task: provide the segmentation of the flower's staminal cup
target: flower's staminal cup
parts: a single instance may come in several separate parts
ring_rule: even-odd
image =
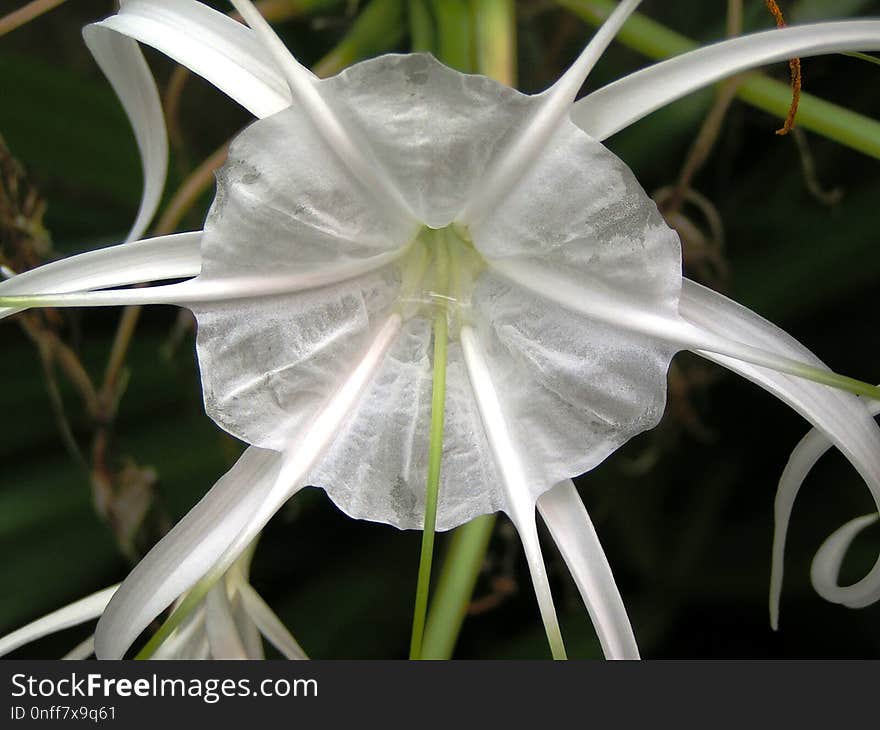
[[[506,511],[521,535],[553,654],[564,655],[535,525],[536,504],[557,541],[590,610],[607,657],[638,657],[638,650],[601,546],[569,478],[590,470],[631,437],[655,425],[664,409],[666,372],[675,351],[689,348],[734,369],[785,399],[845,451],[880,500],[880,432],[859,398],[821,383],[875,396],[877,389],[837,375],[772,325],[713,292],[682,279],[679,242],[627,167],[599,142],[595,130],[622,126],[573,99],[595,61],[638,2],[622,1],[570,70],[549,91],[530,97],[481,76],[462,75],[426,55],[387,55],[355,65],[329,80],[318,80],[294,60],[248,1],[234,2],[252,31],[191,0],[123,0],[120,13],[85,31],[93,49],[118,33],[155,46],[205,76],[260,117],[233,141],[203,232],[127,245],[64,265],[78,277],[68,285],[58,263],[0,284],[0,317],[23,307],[171,303],[189,307],[198,319],[197,347],[207,412],[222,428],[252,445],[239,462],[135,569],[104,613],[97,634],[98,656],[119,657],[154,617],[207,573],[220,577],[285,500],[304,485],[320,485],[347,514],[411,529],[423,526],[432,393],[432,321],[445,314],[445,412],[437,526],[447,530],[486,512]],[[633,120],[663,102],[744,67],[744,38],[714,47],[712,73],[703,73],[701,52],[671,61],[670,84],[663,87],[662,65],[646,71],[661,79],[642,109],[627,87],[605,91]],[[880,22],[862,21],[756,35],[757,63],[818,51],[880,48]],[[144,263],[139,281],[193,276],[195,243],[199,243],[199,275],[182,283],[131,290],[94,290],[137,280],[124,272],[108,276],[117,254]],[[175,252],[180,267],[150,267],[150,246]],[[144,139],[155,119],[133,115],[133,124]],[[144,155],[149,190],[163,172]],[[117,60],[140,58],[125,44]],[[693,70],[693,85],[683,82],[682,67]]]

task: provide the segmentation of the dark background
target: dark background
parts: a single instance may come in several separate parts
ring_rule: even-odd
[[[822,540],[843,522],[875,509],[857,473],[837,454],[828,454],[813,472],[795,509],[788,544],[780,633],[769,629],[767,605],[774,490],[789,452],[809,427],[797,414],[752,384],[690,355],[676,357],[676,389],[663,424],[633,441],[578,483],[612,564],[644,657],[877,657],[880,652],[880,606],[854,611],[823,602],[809,587],[809,561]],[[806,138],[821,186],[843,190],[839,202],[829,206],[808,192],[795,140],[773,135],[781,121],[737,101],[727,113],[717,145],[693,184],[716,207],[724,226],[726,275],[711,283],[795,335],[836,370],[867,381],[880,381],[878,318],[880,162],[808,132]],[[0,40],[0,133],[48,205],[45,221],[56,257],[123,239],[140,195],[140,168],[131,131],[111,91],[81,42],[80,27],[113,11],[107,0],[76,0]],[[118,532],[95,512],[88,473],[64,447],[37,352],[15,321],[3,321],[0,335],[0,634],[125,576],[130,562],[118,546]],[[399,658],[407,653],[420,535],[344,517],[319,490],[307,490],[280,512],[263,535],[255,560],[252,582],[315,658]],[[135,543],[140,552],[215,482],[241,449],[203,414],[191,331],[173,348],[170,335],[181,320],[173,308],[155,306],[143,314],[127,363],[129,379],[113,429],[114,469],[129,462],[156,470],[153,504]],[[476,593],[484,610],[466,620],[456,658],[549,657],[518,541],[509,523],[499,521]],[[674,182],[715,92],[708,90],[666,107],[606,143],[631,166],[648,192]],[[527,92],[544,88],[566,67],[592,30],[554,3],[522,2],[518,22],[520,87]],[[187,83],[180,113],[182,140],[174,149],[168,195],[194,166],[248,121],[246,113],[196,77]],[[804,59],[805,90],[870,116],[880,116],[880,68],[850,57]],[[314,63],[333,47],[352,24],[355,4],[329,3],[330,8],[278,27],[303,62]],[[100,378],[120,313],[71,309],[60,319],[60,331],[94,376]],[[545,545],[570,657],[601,656],[585,610],[561,560],[548,541]],[[703,43],[724,35],[724,1],[644,2],[641,12]],[[793,21],[880,14],[877,2],[800,1],[782,4]],[[588,90],[647,64],[646,58],[614,44],[588,82]],[[94,425],[67,379],[57,378],[74,439],[87,453]],[[876,559],[880,529],[872,528],[855,541],[843,577],[861,577]],[[26,647],[13,656],[59,657],[92,630],[84,626]],[[762,1],[746,0],[746,30],[773,27]],[[206,194],[180,228],[198,229],[211,199]],[[147,50],[161,89],[174,66]],[[784,80],[788,69],[781,63],[766,72]]]

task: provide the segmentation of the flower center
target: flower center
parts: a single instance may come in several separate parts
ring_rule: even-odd
[[[461,326],[470,320],[471,299],[475,280],[488,264],[473,246],[468,229],[456,223],[439,229],[422,228],[401,260],[402,281],[399,302],[404,318],[419,317],[433,318],[438,307],[446,310],[448,314],[450,336],[456,336]]]

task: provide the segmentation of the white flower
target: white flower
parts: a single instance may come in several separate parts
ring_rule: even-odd
[[[249,583],[249,572],[253,548],[245,551],[203,598],[199,600],[180,625],[175,628],[151,657],[156,659],[264,659],[263,636],[287,659],[306,659],[305,653],[272,610]],[[119,587],[117,584],[85,597],[30,623],[0,639],[0,657],[44,636],[99,618]],[[85,659],[94,652],[94,634],[69,652],[63,659]]]
[[[96,637],[99,657],[120,657],[151,620],[207,573],[221,575],[291,494],[307,484],[321,486],[348,514],[405,527],[422,527],[432,414],[432,388],[445,370],[443,445],[437,526],[447,530],[483,513],[504,510],[519,529],[554,656],[564,654],[534,522],[536,504],[579,585],[607,657],[638,657],[636,642],[604,554],[570,478],[591,469],[635,434],[655,425],[664,408],[666,370],[675,351],[688,348],[753,380],[797,409],[846,453],[880,501],[880,432],[860,398],[827,385],[877,396],[877,389],[834,374],[802,346],[752,312],[681,276],[680,244],[628,169],[598,141],[684,94],[750,67],[799,55],[880,48],[880,21],[851,21],[767,32],[710,46],[654,66],[572,102],[589,71],[639,0],[623,1],[567,73],[546,92],[529,97],[483,77],[462,75],[423,55],[388,55],[358,64],[331,79],[318,80],[292,57],[247,0],[234,0],[250,29],[192,0],[123,0],[119,14],[86,29],[86,40],[129,112],[144,159],[145,195],[131,238],[140,236],[154,213],[165,178],[165,134],[155,88],[134,40],[153,46],[206,78],[259,118],[233,142],[204,231],[122,245],[41,267],[0,285],[0,317],[26,307],[171,303],[191,308],[199,321],[198,350],[207,412],[220,426],[252,445],[235,466],[134,570],[103,614]],[[183,283],[130,290],[107,287],[196,276]],[[432,339],[446,341],[448,331],[442,369],[432,353]]]

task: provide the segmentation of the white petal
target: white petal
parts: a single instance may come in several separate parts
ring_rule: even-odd
[[[191,613],[185,619],[156,650],[151,658],[155,660],[196,658],[193,654],[196,647],[200,647],[203,641],[207,644],[205,632],[205,606],[203,602]]]
[[[213,659],[247,659],[248,656],[234,621],[225,586],[222,581],[210,590],[205,600],[205,627]]]
[[[320,288],[357,278],[388,266],[402,256],[402,252],[396,251],[390,253],[330,266],[311,272],[275,272],[262,276],[254,274],[224,277],[200,276],[181,283],[128,289],[107,289],[96,291],[77,291],[66,293],[52,293],[55,288],[62,289],[73,284],[73,280],[45,290],[27,286],[17,287],[23,290],[6,296],[0,291],[0,304],[10,305],[0,309],[0,319],[30,307],[94,307],[163,304],[183,306],[283,297],[296,293]],[[193,271],[184,264],[179,267],[168,261],[139,275],[137,271],[119,270],[116,264],[108,274],[115,285],[157,280],[153,276],[157,273],[173,279],[192,275]],[[138,282],[126,281],[138,275]]]
[[[62,657],[62,660],[83,660],[94,654],[94,636],[92,634]]]
[[[847,51],[880,51],[880,20],[859,20],[815,24],[769,31],[732,39],[695,50],[653,65],[599,89],[574,104],[571,111],[571,120],[595,139],[604,139],[657,109],[683,96],[724,78],[755,67],[795,57],[803,57]]]
[[[114,585],[77,601],[32,622],[0,639],[0,657],[25,644],[47,635],[94,619],[101,615],[111,598],[120,585]]]
[[[307,475],[324,453],[357,403],[396,337],[401,323],[399,315],[392,315],[381,327],[355,367],[305,428],[297,433],[290,432],[287,451],[283,454],[249,447],[236,464],[208,493],[147,555],[131,572],[99,622],[96,633],[96,653],[99,658],[120,658],[145,627],[178,596],[208,574],[218,577],[227,571],[281,506],[305,484]]]
[[[876,502],[880,506],[880,431],[865,401],[849,393],[727,357],[700,352],[705,356],[751,380],[775,395],[800,413],[843,453],[864,479]],[[792,359],[796,358],[817,368],[825,368],[821,361],[791,337],[754,313],[718,294],[686,280],[680,304],[683,317],[704,327]],[[784,542],[793,503],[802,481],[811,466],[825,449],[822,436],[808,436],[793,454],[780,483],[775,506],[776,532],[774,540],[771,616],[778,617],[778,599],[781,583]],[[880,559],[871,572],[856,584],[837,590],[827,599],[850,604],[872,600],[880,586]]]
[[[37,296],[52,293],[79,292],[113,286],[121,286],[138,283],[195,276],[201,269],[200,245],[202,233],[198,231],[168,235],[96,250],[65,258],[22,273],[0,283],[0,319],[21,310],[22,306],[4,307],[1,300],[5,296]]]
[[[290,92],[281,72],[254,32],[237,21],[194,0],[125,0],[118,14],[87,28],[85,33],[109,35],[119,34],[151,46],[200,75],[258,117],[271,115],[290,105]]]
[[[288,659],[295,660],[308,658],[304,651],[287,629],[279,618],[250,584],[244,583],[238,587],[245,609],[266,639]]]
[[[800,441],[792,452],[779,482],[774,511],[775,528],[770,586],[770,613],[771,625],[776,631],[779,621],[779,610],[784,570],[784,550],[789,520],[796,497],[807,476],[817,461],[834,444],[823,431],[814,428]],[[836,602],[834,595],[837,589],[835,572],[829,581],[814,582],[817,591],[829,600]],[[829,538],[826,551],[841,546],[840,537],[833,539]],[[868,406],[871,414],[875,416],[880,412],[880,404],[874,402]],[[827,568],[820,575],[830,576],[827,558],[819,563]],[[850,534],[849,529],[846,525],[838,531],[842,537]],[[814,567],[818,564],[814,558]],[[866,601],[871,602],[870,596]]]
[[[847,391],[874,397],[880,389],[862,382],[833,372],[808,352],[803,358],[798,353],[776,349],[777,340],[766,337],[765,346],[756,346],[757,341],[748,330],[740,340],[738,330],[718,326],[707,306],[724,303],[733,311],[739,311],[744,318],[753,317],[765,322],[755,314],[708,289],[705,302],[695,301],[692,296],[685,306],[680,301],[679,312],[670,312],[668,307],[653,305],[637,296],[611,288],[599,281],[591,281],[586,287],[570,273],[544,267],[540,264],[511,258],[510,260],[494,259],[489,262],[491,271],[501,275],[524,289],[596,321],[663,341],[680,349],[690,349],[706,357],[739,361]],[[684,279],[692,294],[704,288]],[[783,335],[782,330],[773,329]]]
[[[568,480],[557,485],[538,499],[538,509],[570,570],[587,608],[603,649],[605,657],[609,659],[639,659],[639,651],[627,613],[603,549],[589,516],[572,482]]]
[[[231,542],[246,525],[274,484],[281,466],[281,454],[251,447],[200,501],[132,570],[99,622],[96,633],[96,653],[99,658],[120,658],[148,624],[176,598],[191,587],[212,568]]]
[[[160,202],[166,179],[168,159],[168,144],[163,113],[157,89],[151,73],[136,43],[132,40],[102,31],[94,26],[87,26],[83,32],[85,41],[96,61],[113,87],[125,110],[134,132],[142,160],[144,185],[140,207],[135,221],[127,238],[132,241],[143,235],[150,223]]]
[[[324,153],[338,159],[367,189],[370,195],[403,220],[415,223],[415,219],[400,192],[393,184],[363,139],[353,134],[354,130],[346,126],[332,107],[333,95],[330,87],[319,82],[317,78],[293,57],[250,0],[232,0],[232,3],[251,27],[255,31],[285,77],[291,90],[294,103],[305,113],[325,144]]]
[[[845,554],[858,533],[879,520],[876,513],[856,518],[848,522],[833,533],[822,544],[814,557],[811,568],[811,580],[814,587],[820,595],[835,595],[839,590],[838,577]],[[861,608],[880,599],[880,591],[871,596],[872,600],[864,600],[857,603],[847,603],[851,608]]]
[[[476,333],[469,327],[462,327],[460,336],[468,372],[490,446],[501,474],[506,498],[505,510],[515,525],[523,545],[546,633],[555,658],[564,657],[564,647],[536,528],[535,509],[536,498],[526,480],[526,473],[519,457],[520,449],[513,439]]]
[[[246,654],[248,659],[259,660],[265,659],[265,652],[262,638],[259,629],[247,611],[237,586],[230,586],[230,574],[227,572],[226,588],[232,616]],[[241,583],[236,579],[236,584]]]
[[[642,0],[623,0],[613,11],[569,69],[544,93],[540,94],[529,119],[505,145],[503,152],[481,176],[475,191],[456,220],[463,225],[471,225],[484,217],[494,209],[499,201],[512,189],[549,143],[588,75],[629,15],[633,13]]]

